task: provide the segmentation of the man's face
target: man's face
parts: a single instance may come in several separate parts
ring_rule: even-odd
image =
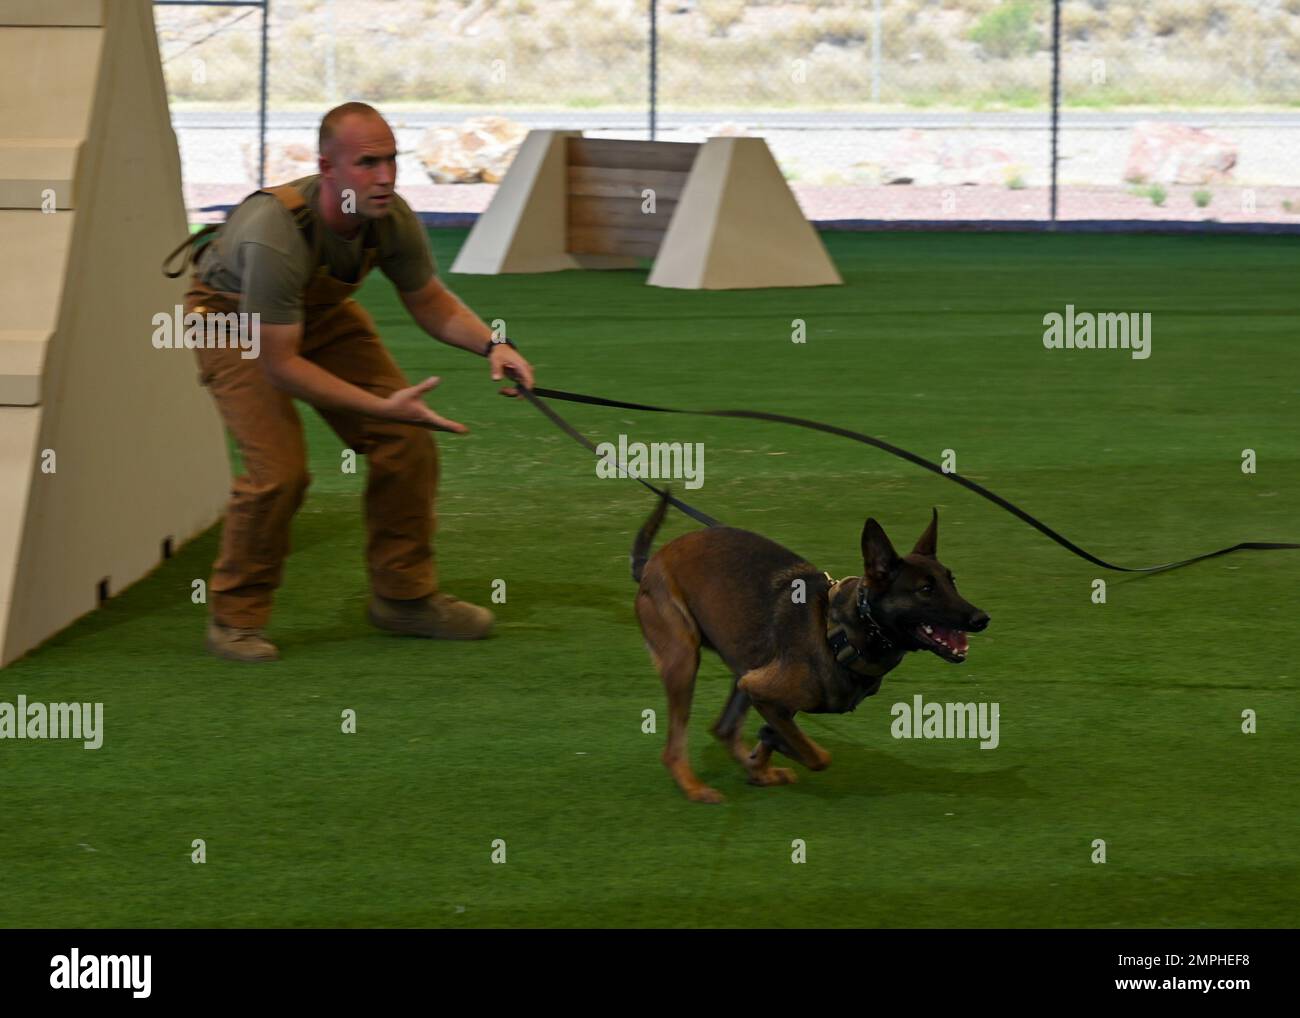
[[[394,136],[384,119],[376,116],[354,114],[343,118],[320,161],[322,176],[331,179],[345,202],[348,196],[342,193],[349,188],[355,193],[355,213],[367,219],[379,219],[388,215],[392,206],[396,173],[396,144]]]

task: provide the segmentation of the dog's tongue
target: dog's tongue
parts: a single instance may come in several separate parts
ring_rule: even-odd
[[[933,627],[933,637],[955,652],[964,654],[968,649],[968,641],[966,633],[959,630],[954,630],[941,627]]]

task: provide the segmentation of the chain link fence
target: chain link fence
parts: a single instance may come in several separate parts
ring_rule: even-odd
[[[1060,158],[1060,216],[1064,219],[1113,218],[1236,222],[1300,222],[1300,0],[1152,0],[1146,3],[1087,3],[1070,0],[1061,4],[1063,130]]]
[[[809,217],[815,220],[1040,221],[1051,218],[1053,41],[1058,32],[1060,92],[1056,216],[1065,219],[1300,223],[1300,0],[804,0],[268,0],[267,180],[274,183],[314,171],[316,125],[326,108],[353,98],[373,103],[390,119],[400,144],[399,188],[420,211],[474,213],[485,207],[527,128],[576,128],[592,136],[697,141],[718,133],[765,136]],[[233,203],[258,184],[259,7],[157,5],[159,35],[192,212]]]

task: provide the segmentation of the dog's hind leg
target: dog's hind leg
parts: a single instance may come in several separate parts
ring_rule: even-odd
[[[700,633],[686,607],[671,589],[671,582],[656,570],[654,561],[648,568],[636,601],[636,610],[647,645],[664,685],[669,708],[669,732],[661,760],[689,800],[716,804],[723,801],[722,794],[701,782],[690,768],[687,745],[687,728],[695,681],[700,659]]]
[[[719,717],[710,730],[713,735],[726,746],[735,758],[743,764],[748,757],[748,753],[743,744],[743,724],[751,704],[748,695],[737,688],[739,675],[733,681],[730,696]]]

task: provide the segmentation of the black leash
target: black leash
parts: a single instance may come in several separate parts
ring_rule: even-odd
[[[516,385],[519,393],[561,429],[593,453],[597,451],[595,446],[540,398],[647,412],[747,419],[785,424],[835,435],[872,446],[935,473],[964,487],[1011,513],[1075,555],[1104,569],[1123,572],[1152,573],[1177,568],[1242,550],[1298,550],[1300,544],[1276,542],[1245,542],[1178,561],[1147,567],[1130,567],[1112,564],[1085,550],[1014,504],[979,484],[956,473],[947,472],[939,465],[911,452],[878,438],[836,426],[800,418],[758,411],[734,410],[684,410],[609,399],[601,397],[538,387],[531,390],[522,385]],[[637,482],[665,498],[678,509],[707,526],[721,525],[717,520],[679,500],[640,477],[636,477]]]
[[[555,390],[543,389],[528,390],[523,384],[516,384],[519,393],[530,402],[564,432],[598,456],[597,446],[579,432],[550,407],[537,397],[537,392],[552,398],[564,399],[566,394],[557,394]],[[628,474],[645,487],[666,499],[674,506],[684,513],[709,527],[722,525],[719,521],[679,500],[666,491],[633,474]]]

